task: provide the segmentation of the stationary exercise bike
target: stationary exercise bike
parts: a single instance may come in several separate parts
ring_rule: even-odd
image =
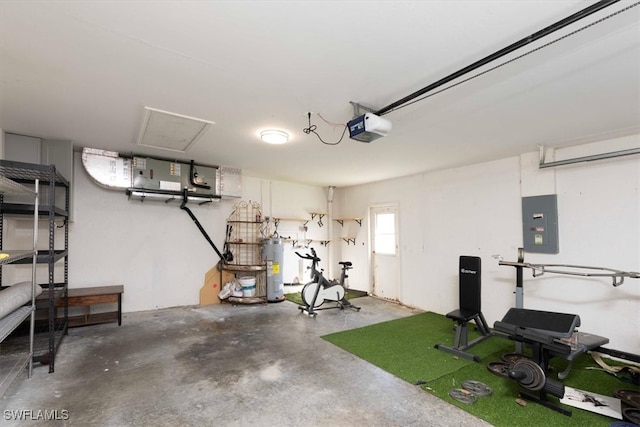
[[[316,311],[337,308],[341,309],[350,308],[358,311],[362,308],[354,305],[345,298],[345,293],[344,282],[347,277],[346,271],[352,268],[352,263],[347,261],[338,263],[342,266],[340,281],[331,281],[325,278],[322,271],[316,268],[320,260],[313,248],[310,248],[311,254],[303,255],[298,252],[295,253],[301,258],[307,259],[312,261],[311,272],[312,281],[306,284],[303,288],[301,294],[304,305],[298,307],[302,312],[306,311],[309,315],[316,316]],[[331,307],[319,308],[325,301],[336,302],[336,305]]]

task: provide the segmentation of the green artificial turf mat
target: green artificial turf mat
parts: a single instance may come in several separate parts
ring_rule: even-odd
[[[430,381],[457,370],[474,362],[464,359],[456,358],[451,354],[434,348],[435,344],[453,345],[454,333],[453,322],[445,317],[431,312],[427,312],[352,330],[340,332],[324,336],[322,338],[380,367],[409,382]],[[514,345],[508,341],[490,338],[473,347],[473,353],[481,358],[502,350],[506,353],[513,350]],[[469,340],[479,336],[469,325]]]
[[[292,293],[284,294],[285,298],[289,301],[293,302],[300,305],[303,305],[303,303],[300,292],[296,292],[298,293]]]
[[[487,421],[496,426],[517,426],[542,425],[546,427],[563,426],[608,426],[614,419],[559,403],[559,399],[552,396],[547,399],[569,410],[573,413],[570,417],[528,400],[526,406],[520,406],[515,401],[521,388],[517,383],[491,374],[486,367],[486,363],[500,360],[500,353],[496,353],[479,364],[469,365],[449,375],[442,377],[423,386],[425,390]],[[589,370],[585,368],[597,366],[589,355],[584,355],[576,360],[567,378],[562,382],[567,386],[611,397],[616,389],[640,389],[611,376],[599,370]],[[493,395],[486,397],[479,397],[473,405],[456,401],[447,394],[451,388],[461,388],[461,383],[466,380],[473,380],[482,382],[492,387]],[[563,370],[567,364],[563,359],[553,358],[551,365],[557,367],[549,375],[550,379],[558,381],[556,373]],[[538,392],[529,392],[537,397]]]
[[[557,426],[608,426],[614,419],[576,408],[561,405],[572,411],[572,416],[568,417],[529,400],[526,406],[520,406],[515,401],[521,388],[516,382],[493,375],[487,370],[486,363],[499,360],[502,354],[515,352],[515,342],[496,336],[488,339],[471,348],[469,352],[482,358],[481,363],[455,357],[451,354],[434,348],[437,343],[452,345],[454,337],[453,322],[442,315],[427,312],[403,318],[356,329],[326,335],[322,338],[413,384],[420,381],[424,390],[496,426],[528,426],[532,425]],[[640,390],[640,387],[626,383],[600,370],[589,370],[585,368],[598,366],[588,354],[576,359],[568,378],[561,382],[568,386],[608,396],[618,389]],[[485,383],[494,390],[491,396],[479,397],[475,403],[469,404],[456,401],[447,394],[453,388],[461,388],[461,383],[466,380],[473,380]],[[548,377],[557,380],[556,373],[564,370],[568,362],[560,358],[552,358],[553,370]],[[478,335],[469,324],[469,341]],[[552,396],[548,399],[559,404],[559,399]],[[538,392],[529,392],[535,396]]]

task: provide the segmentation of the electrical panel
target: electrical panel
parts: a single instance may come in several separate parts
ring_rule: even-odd
[[[527,197],[522,197],[523,233],[523,240],[524,248],[525,252],[555,254],[559,253],[558,228],[557,195],[546,195]]]

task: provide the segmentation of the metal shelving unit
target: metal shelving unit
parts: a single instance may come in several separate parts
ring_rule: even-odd
[[[254,297],[229,297],[229,302],[247,304],[267,302],[266,275],[266,263],[262,258],[262,251],[264,234],[263,229],[264,223],[259,203],[242,201],[235,206],[233,211],[226,221],[231,230],[227,237],[226,245],[230,247],[233,254],[233,260],[222,265],[222,269],[232,273],[239,277],[248,276],[256,277],[256,292]]]
[[[59,172],[54,165],[44,165],[0,160],[0,175],[24,186],[30,186],[40,182],[40,193],[46,193],[46,202],[38,205],[35,210],[38,221],[48,221],[48,241],[47,248],[37,250],[34,260],[39,265],[48,265],[48,280],[40,285],[44,290],[35,302],[36,312],[34,344],[32,361],[48,364],[50,373],[55,371],[55,357],[60,344],[67,332],[68,318],[68,223],[70,200],[69,183]],[[20,217],[30,210],[29,205],[24,203],[5,203],[4,198],[0,203],[0,251],[3,247],[4,221],[6,217]],[[62,229],[64,236],[64,243],[56,245],[56,228]],[[63,279],[56,281],[55,267],[62,263]],[[16,337],[16,348],[20,347],[20,337]],[[0,286],[2,278],[0,270]],[[24,263],[24,260],[16,263]]]
[[[15,352],[0,351],[0,397],[4,394],[14,380],[24,369],[28,364],[28,377],[32,376],[33,362],[34,335],[36,296],[36,273],[38,229],[39,181],[35,180],[33,190],[19,184],[0,174],[0,202],[1,204],[5,195],[17,195],[26,196],[33,201],[32,209],[24,212],[33,215],[33,245],[31,250],[13,250],[1,251],[0,266],[12,264],[31,258],[31,300],[24,305],[17,308],[0,319],[0,348],[4,347],[3,343],[7,337],[29,318],[29,329],[28,348]]]

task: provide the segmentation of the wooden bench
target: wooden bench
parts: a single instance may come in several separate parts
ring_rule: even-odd
[[[122,285],[84,288],[72,288],[68,289],[68,307],[85,307],[84,314],[69,316],[68,326],[73,327],[105,323],[117,322],[120,327],[122,320],[122,295],[124,290]],[[117,311],[91,313],[90,307],[99,304],[117,304]]]

